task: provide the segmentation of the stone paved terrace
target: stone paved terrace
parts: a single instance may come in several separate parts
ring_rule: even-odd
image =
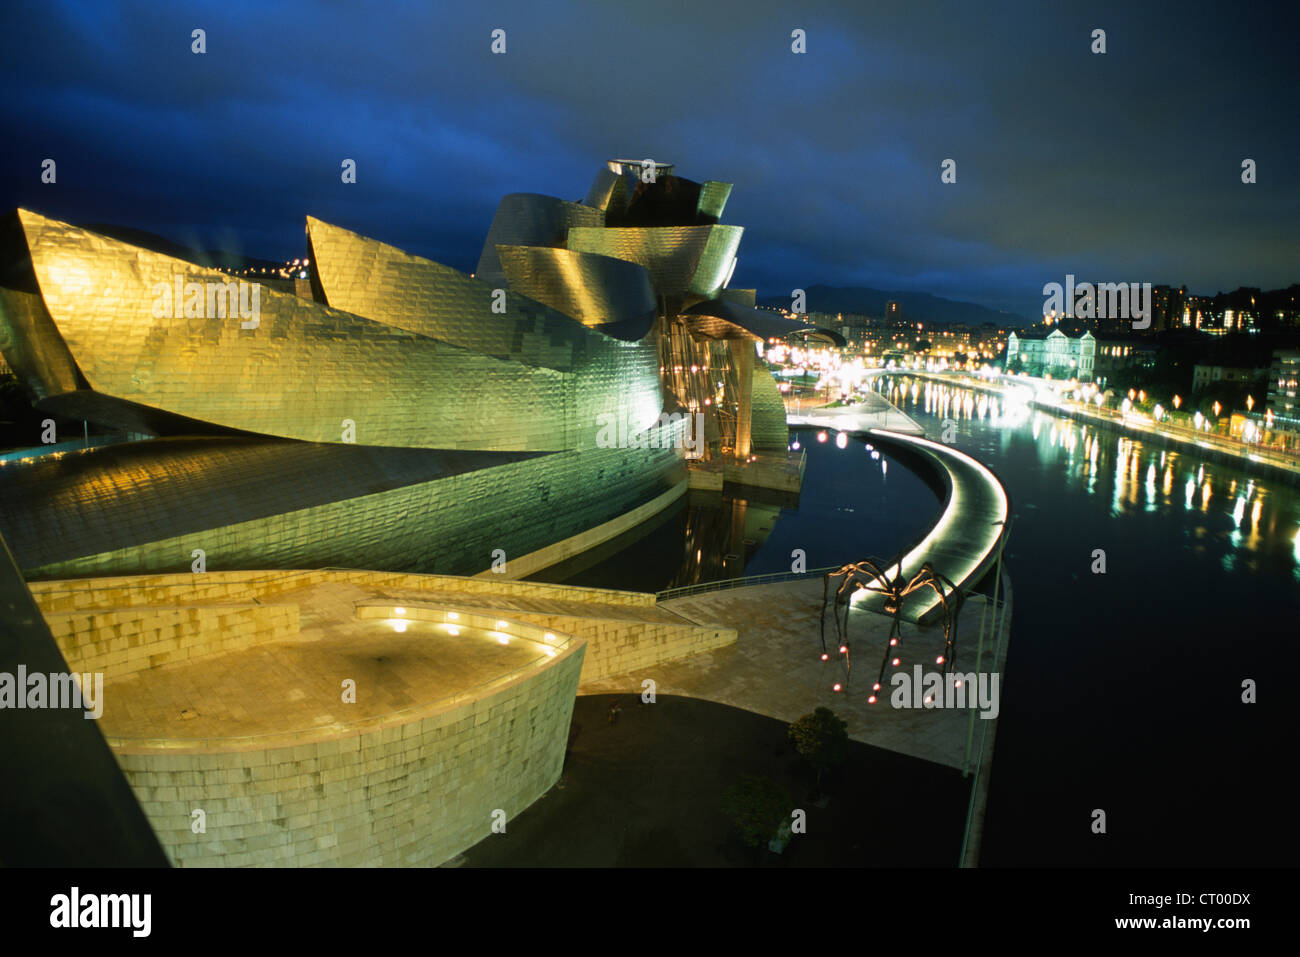
[[[865,433],[873,429],[884,429],[911,435],[924,435],[924,429],[912,419],[889,403],[884,397],[869,391],[855,405],[831,407],[817,405],[818,399],[793,399],[787,401],[787,425],[793,428],[802,427],[821,428],[852,433]]]
[[[657,693],[704,698],[791,722],[821,706],[830,707],[846,721],[852,739],[952,767],[963,768],[970,714],[968,710],[894,709],[886,696],[872,706],[866,701],[877,676],[891,621],[883,615],[854,609],[849,627],[853,668],[851,681],[844,691],[834,692],[831,685],[844,679],[836,648],[830,648],[831,661],[822,662],[818,626],[822,597],[821,578],[719,590],[663,602],[663,606],[687,618],[737,629],[737,643],[684,659],[580,684],[580,694],[625,692],[640,694],[644,678],[654,679]],[[902,663],[899,669],[911,674],[915,663],[932,672],[943,645],[941,628],[905,626],[900,646]],[[974,671],[984,604],[976,598],[965,605],[958,618],[957,671]],[[985,652],[979,670],[1003,672],[1009,644],[1004,635],[999,659],[993,663],[993,617],[990,605],[985,630]],[[996,722],[975,718],[975,750],[983,724]],[[828,615],[828,634],[834,634]]]
[[[69,661],[90,662],[108,678],[102,731],[123,746],[156,746],[173,739],[197,740],[209,747],[244,747],[217,741],[262,735],[330,734],[408,708],[430,707],[539,661],[546,650],[523,639],[505,646],[482,630],[504,620],[513,635],[550,633],[586,642],[582,671],[592,677],[705,651],[736,640],[734,631],[700,626],[657,604],[653,595],[504,581],[336,570],[300,572],[230,572],[38,583],[32,587]],[[451,637],[438,623],[445,609],[480,618],[479,627]],[[357,704],[342,704],[340,686],[345,677],[358,681]],[[405,608],[401,632],[384,608]],[[432,612],[435,624],[415,620]]]
[[[485,628],[462,627],[456,636],[434,622],[357,618],[354,603],[375,597],[373,589],[344,583],[326,583],[276,596],[276,602],[300,606],[300,634],[295,638],[275,640],[228,652],[194,658],[119,677],[107,676],[101,728],[107,737],[129,747],[130,739],[226,739],[250,736],[280,736],[302,731],[337,732],[395,712],[421,708],[484,686],[504,676],[547,661],[540,643],[517,637],[505,645]],[[342,681],[349,677],[357,683],[356,703],[342,702]]]

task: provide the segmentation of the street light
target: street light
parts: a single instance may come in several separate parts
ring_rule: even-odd
[[[1246,400],[1248,411],[1252,411],[1254,403],[1253,397],[1248,395]]]
[[[1181,404],[1181,397],[1177,395],[1173,395],[1173,402],[1175,409],[1179,408]]]

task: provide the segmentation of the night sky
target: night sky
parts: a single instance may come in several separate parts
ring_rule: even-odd
[[[473,268],[499,198],[513,191],[580,199],[605,158],[648,158],[675,163],[680,176],[736,183],[724,220],[747,228],[733,285],[775,295],[821,283],[925,291],[1031,315],[1041,311],[1043,283],[1079,279],[1187,284],[1193,293],[1300,282],[1297,4],[1103,3],[839,3],[767,2],[529,2],[514,3],[303,4],[49,2],[5,5],[0,17],[4,207],[24,206],[74,223],[108,222],[150,230],[177,241],[279,259],[305,254],[304,218],[308,213],[467,271]],[[340,183],[342,159],[357,160],[357,184]],[[191,54],[191,30],[206,29],[207,54]],[[957,184],[940,183],[940,163],[957,160]],[[506,29],[507,53],[492,55],[490,32]],[[41,162],[56,159],[57,184],[41,184]],[[807,30],[807,54],[790,52],[794,28]],[[1106,54],[1090,52],[1094,27],[1106,29]],[[1257,184],[1242,185],[1241,162],[1258,163]]]

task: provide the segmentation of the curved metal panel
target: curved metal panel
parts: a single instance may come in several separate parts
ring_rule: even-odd
[[[706,181],[701,185],[697,209],[697,214],[702,221],[716,223],[721,219],[725,207],[733,188],[733,184],[714,181]]]
[[[753,449],[763,451],[786,451],[789,443],[789,432],[787,427],[785,406],[776,381],[771,372],[760,363],[755,363],[753,371],[751,440]]]
[[[626,208],[628,195],[623,177],[606,167],[599,170],[584,200],[585,205],[605,211],[606,215],[620,215]]]
[[[529,246],[499,246],[498,254],[511,289],[538,301],[589,326],[594,326],[642,317],[655,310],[656,303],[648,272],[641,266],[621,259],[564,249]]]
[[[0,468],[0,531],[13,537],[16,557],[29,577],[62,577],[85,574],[132,574],[189,570],[193,548],[205,550],[208,569],[347,566],[466,575],[489,565],[494,547],[516,557],[565,539],[648,502],[685,479],[683,452],[672,440],[681,426],[668,424],[654,429],[655,438],[636,447],[590,448],[537,456],[384,449],[257,440],[151,440]]]
[[[597,227],[605,224],[605,210],[588,205],[569,202],[545,195],[520,193],[507,195],[501,201],[488,232],[474,276],[491,284],[505,280],[495,251],[498,245],[564,246],[569,230],[574,226]]]
[[[393,327],[426,336],[486,355],[563,371],[572,371],[575,359],[587,345],[590,334],[571,319],[511,289],[505,296],[496,295],[493,286],[459,271],[308,216],[307,230],[316,276],[330,306]]]
[[[594,442],[593,423],[598,415],[628,407],[627,419],[642,429],[658,416],[661,406],[656,347],[612,340],[536,303],[528,307],[538,315],[507,316],[521,356],[545,349],[573,352],[571,373],[492,357],[287,294],[262,289],[255,327],[246,329],[238,314],[158,315],[158,289],[166,296],[175,283],[225,284],[225,275],[21,211],[41,294],[55,327],[92,388],[113,397],[231,429],[309,441],[431,448],[542,451],[576,448]]]
[[[744,230],[739,226],[705,225],[705,226],[593,228],[575,227],[569,231],[568,248],[638,263],[648,270],[656,294],[664,297],[711,298],[723,287]]]

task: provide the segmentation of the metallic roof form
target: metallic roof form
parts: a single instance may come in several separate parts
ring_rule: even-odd
[[[601,229],[574,227],[569,231],[568,248],[638,263],[648,269],[656,295],[668,297],[679,297],[696,300],[713,298],[724,285],[731,271],[743,232],[743,227],[723,225],[606,228]]]
[[[505,315],[467,312],[466,320],[482,322],[496,343],[505,329],[512,355],[571,357],[571,373],[491,356],[284,293],[262,288],[257,326],[245,329],[239,316],[159,316],[154,289],[189,282],[227,283],[231,277],[21,210],[20,217],[45,308],[90,388],[118,399],[229,429],[314,442],[351,442],[366,445],[505,451],[553,451],[583,446],[595,416],[627,407],[634,428],[645,428],[661,411],[656,344],[627,344],[535,303]],[[401,314],[403,297],[419,298],[420,268],[397,272],[403,283],[378,294],[372,311]],[[378,256],[386,248],[377,243],[362,247]],[[356,431],[344,439],[348,421]]]
[[[546,453],[496,452],[382,448],[342,444],[321,444],[259,438],[193,438],[185,437],[112,445],[58,456],[45,456],[23,467],[0,467],[0,493],[6,505],[0,515],[4,533],[24,569],[37,567],[364,496],[486,468],[527,460]]]
[[[530,246],[498,246],[498,254],[511,290],[534,299],[591,327],[641,317],[656,310],[656,301],[648,272],[640,265],[616,258],[564,249]]]
[[[523,291],[509,290],[503,301],[505,313],[493,313],[494,286],[459,271],[308,216],[307,229],[316,276],[330,306],[375,321],[490,356],[563,371],[571,371],[576,357],[590,345],[591,334],[573,319],[527,297]]]
[[[475,273],[475,278],[491,283],[504,283],[504,277],[496,252],[497,245],[514,245],[564,247],[570,228],[576,226],[599,227],[605,224],[605,209],[585,204],[568,202],[554,197],[537,194],[518,193],[505,196],[499,205],[487,235]]]
[[[701,222],[718,222],[721,218],[726,205],[733,188],[733,184],[714,181],[705,181],[701,186],[697,208],[697,216]]]
[[[605,211],[607,215],[619,215],[626,209],[628,198],[627,187],[622,176],[605,167],[598,171],[583,202],[586,205]]]

